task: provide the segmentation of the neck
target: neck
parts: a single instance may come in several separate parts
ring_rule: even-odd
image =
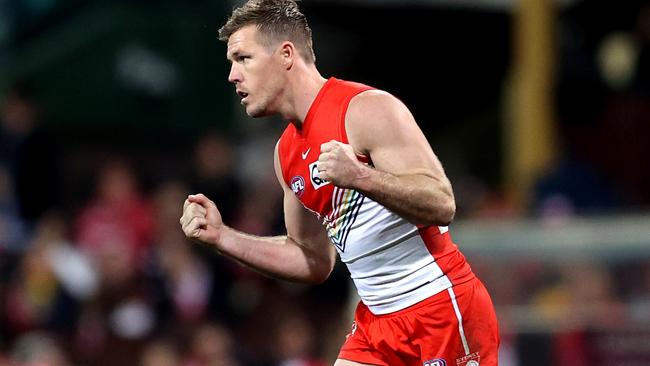
[[[297,128],[301,128],[306,117],[310,107],[321,89],[327,80],[322,77],[314,65],[304,65],[304,64],[291,71],[293,74],[289,82],[286,98],[286,104],[284,110],[281,114],[284,119],[294,124]]]

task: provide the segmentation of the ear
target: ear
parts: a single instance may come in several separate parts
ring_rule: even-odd
[[[279,50],[282,64],[288,70],[292,67],[296,57],[298,57],[295,47],[293,43],[288,41],[284,41],[280,46]]]

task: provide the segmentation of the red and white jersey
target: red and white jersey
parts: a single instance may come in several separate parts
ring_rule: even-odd
[[[350,100],[358,94],[373,88],[361,84],[330,78],[321,89],[311,106],[300,130],[290,123],[278,142],[278,151],[283,179],[306,208],[318,215],[326,229],[331,241],[337,248],[340,258],[347,266],[362,301],[374,314],[385,314],[403,309],[447,289],[457,283],[465,282],[474,276],[464,257],[452,241],[447,227],[418,227],[376,202],[355,190],[339,188],[318,177],[317,165],[321,144],[333,140],[349,144],[345,128],[345,117]],[[360,161],[368,162],[367,157],[359,157]]]

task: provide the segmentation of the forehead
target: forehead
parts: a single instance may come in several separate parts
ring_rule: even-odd
[[[258,31],[256,25],[250,25],[243,27],[230,35],[227,45],[227,53],[228,57],[232,56],[235,53],[244,50],[250,51],[252,49],[256,47],[260,47],[260,45],[257,41],[257,35]]]

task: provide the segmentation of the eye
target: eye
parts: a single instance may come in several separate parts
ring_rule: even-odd
[[[244,63],[250,59],[251,57],[247,55],[242,55],[237,58],[237,62]]]

